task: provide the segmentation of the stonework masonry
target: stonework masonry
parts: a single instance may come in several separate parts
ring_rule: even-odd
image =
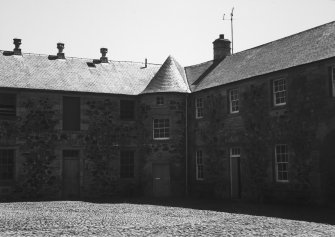
[[[230,42],[221,35],[214,43],[214,60],[184,68],[170,55],[162,65],[146,63],[108,61],[106,48],[101,49],[102,57],[95,60],[67,58],[61,49],[62,57],[21,53],[21,39],[15,39],[15,51],[0,51],[0,200],[81,199],[107,199],[113,197],[148,196],[153,197],[190,196],[213,197],[224,199],[239,199],[267,202],[273,201],[332,205],[335,195],[335,74],[335,21],[324,25],[235,54],[230,54]]]

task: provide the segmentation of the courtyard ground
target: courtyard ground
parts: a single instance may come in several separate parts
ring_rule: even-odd
[[[322,208],[312,208],[291,206],[265,205],[236,202],[225,202],[209,200],[194,200],[190,199],[162,200],[131,199],[115,201],[111,203],[101,202],[67,201],[35,202],[22,202],[0,203],[0,236],[335,236],[335,219],[334,210]]]

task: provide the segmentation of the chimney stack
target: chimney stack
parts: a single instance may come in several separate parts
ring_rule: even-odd
[[[217,39],[213,42],[214,56],[214,60],[223,59],[226,57],[231,55],[231,48],[230,46],[231,42],[227,39],[224,38],[224,34],[220,34],[218,39]]]
[[[14,50],[13,51],[14,55],[22,55],[20,47],[21,43],[21,39],[15,38],[14,37],[13,42],[15,46]]]
[[[58,59],[65,59],[65,54],[63,53],[64,47],[64,43],[57,43],[57,47],[58,51],[57,56]]]
[[[108,49],[106,48],[101,48],[100,51],[102,55],[100,58],[101,63],[108,63],[108,57],[106,57],[106,55],[108,51]]]

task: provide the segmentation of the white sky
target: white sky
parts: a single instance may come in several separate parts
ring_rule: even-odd
[[[100,58],[100,47],[108,47],[108,59],[124,61],[143,61],[147,56],[148,62],[162,63],[171,53],[184,67],[213,59],[212,42],[222,33],[231,40],[230,27],[230,21],[222,21],[223,13],[229,19],[231,10],[234,5],[234,52],[240,51],[257,46],[335,20],[335,0],[168,0],[23,0],[0,0],[0,50],[12,50],[14,47],[12,39],[16,37],[22,39],[22,52],[56,55],[57,51],[56,46],[57,42],[65,43],[65,55],[73,57]]]

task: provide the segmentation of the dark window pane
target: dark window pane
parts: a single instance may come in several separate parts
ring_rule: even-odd
[[[0,180],[4,181],[13,180],[14,178],[14,150],[6,149],[2,149],[4,150],[0,150]]]
[[[14,94],[9,94],[3,93],[5,94],[0,94],[0,115],[5,116],[16,116],[16,95]]]
[[[126,100],[121,100],[120,103],[120,119],[125,120],[133,120],[135,117],[135,103],[134,101]]]
[[[67,130],[76,131],[80,130],[80,98],[78,97],[63,97],[63,130]]]
[[[79,150],[63,150],[63,157],[70,158],[75,158],[79,157]]]
[[[128,150],[123,150],[125,151],[120,151],[120,177],[123,178],[133,178],[134,176],[134,151]]]

